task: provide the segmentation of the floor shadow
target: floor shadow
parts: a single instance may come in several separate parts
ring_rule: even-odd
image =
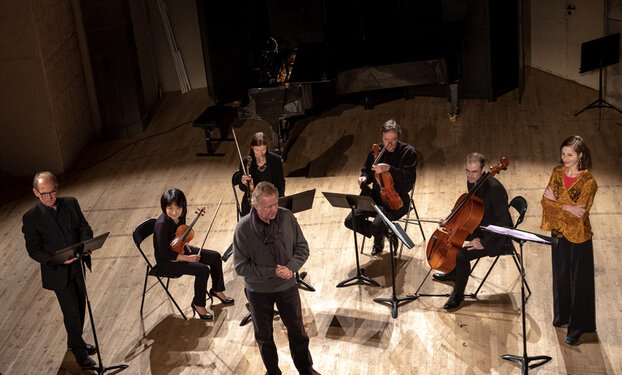
[[[330,147],[323,152],[319,157],[310,161],[303,167],[293,171],[288,174],[287,177],[306,177],[310,178],[315,177],[323,177],[335,175],[336,171],[340,170],[347,161],[346,151],[351,147],[354,142],[354,135],[349,134],[341,137]]]
[[[391,343],[391,339],[394,327],[393,323],[384,316],[375,316],[369,313],[364,317],[359,317],[362,311],[346,309],[338,309],[334,315],[327,315],[321,319],[329,322],[325,335],[327,339],[342,341],[371,347],[386,348],[390,347]]]
[[[150,349],[149,360],[151,374],[158,375],[177,373],[189,368],[201,369],[210,373],[216,370],[214,362],[204,364],[201,353],[209,350],[213,343],[213,339],[209,335],[213,328],[212,323],[197,319],[185,320],[178,316],[171,315],[163,319],[141,338],[145,350]]]
[[[567,374],[578,374],[597,373],[608,374],[614,372],[611,362],[604,351],[599,337],[597,332],[591,333],[586,333],[581,335],[578,345],[572,346],[565,343],[567,331],[566,327],[562,328],[556,328],[556,332],[565,369]]]

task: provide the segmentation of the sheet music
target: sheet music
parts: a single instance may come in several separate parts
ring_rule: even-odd
[[[484,228],[488,231],[504,235],[509,235],[514,238],[529,241],[544,243],[550,243],[550,242],[534,234],[510,228],[507,228],[494,225],[489,225]]]

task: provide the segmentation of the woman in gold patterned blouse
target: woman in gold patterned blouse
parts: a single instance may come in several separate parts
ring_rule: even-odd
[[[549,182],[545,190],[541,201],[543,212],[541,229],[550,230],[553,236],[559,239],[558,245],[552,245],[552,260],[554,311],[553,325],[557,327],[568,324],[566,343],[573,345],[577,344],[582,333],[596,331],[595,315],[594,268],[592,240],[592,233],[589,218],[589,213],[597,188],[596,182],[589,170],[591,163],[589,150],[583,139],[576,135],[568,138],[561,145],[561,165],[554,168]]]

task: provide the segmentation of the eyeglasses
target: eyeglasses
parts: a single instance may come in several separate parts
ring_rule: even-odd
[[[47,197],[56,196],[57,191],[56,190],[52,190],[52,191],[44,193],[40,192],[39,193],[40,196],[43,197]]]

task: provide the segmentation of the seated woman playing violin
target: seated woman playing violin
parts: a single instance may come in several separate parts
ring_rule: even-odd
[[[249,149],[249,155],[247,156],[245,165],[241,165],[239,170],[234,177],[234,181],[244,193],[244,197],[241,203],[242,217],[250,212],[250,197],[253,189],[259,182],[264,181],[270,182],[277,187],[279,193],[279,197],[283,197],[285,190],[285,180],[283,171],[283,167],[280,156],[270,151],[270,142],[263,132],[256,132],[251,138]]]
[[[176,237],[176,232],[179,226],[186,223],[187,206],[186,197],[181,190],[174,188],[165,191],[160,200],[162,212],[155,224],[153,237],[155,256],[157,264],[165,272],[174,274],[195,276],[194,289],[194,296],[191,307],[194,313],[198,313],[201,319],[213,320],[213,315],[206,310],[207,281],[211,270],[212,276],[212,287],[209,292],[211,302],[213,297],[217,297],[224,305],[234,304],[234,300],[223,293],[225,286],[223,278],[221,255],[216,251],[197,248],[186,243],[183,247],[183,254],[179,254],[171,248],[171,243]]]
[[[357,180],[362,190],[361,195],[371,195],[376,203],[390,220],[396,220],[408,213],[409,203],[409,192],[415,187],[417,155],[415,149],[409,144],[399,141],[400,127],[396,120],[390,119],[382,125],[382,149],[378,147],[370,152],[361,171],[361,175]],[[379,254],[384,248],[384,237],[386,230],[384,222],[375,213],[355,210],[354,216],[356,231],[368,237],[374,236],[374,244],[371,255]],[[348,229],[353,229],[351,212],[343,222]],[[367,217],[376,217],[372,222],[368,221]],[[367,185],[371,183],[373,184],[371,190]]]

